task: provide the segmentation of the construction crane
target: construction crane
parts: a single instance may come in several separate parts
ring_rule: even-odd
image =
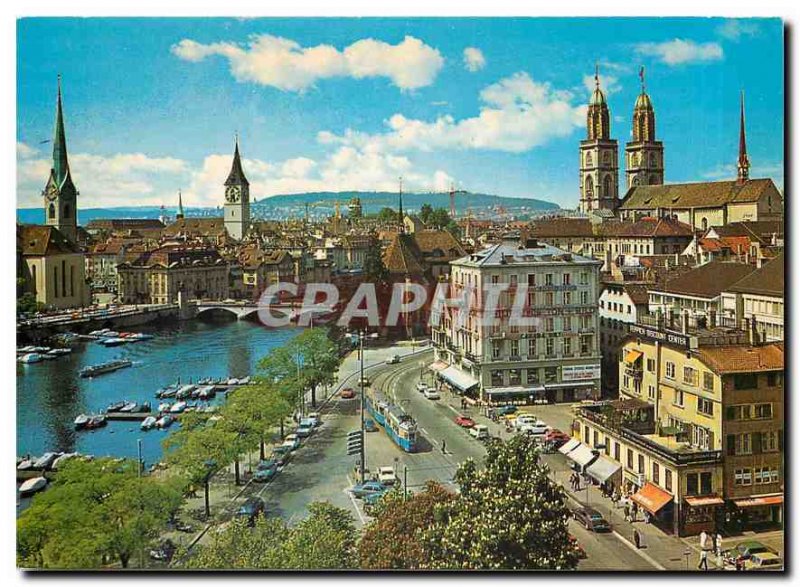
[[[456,194],[464,194],[469,193],[464,189],[456,190],[454,185],[451,183],[449,194],[450,204],[450,215],[452,219],[456,219],[456,213],[455,200]]]

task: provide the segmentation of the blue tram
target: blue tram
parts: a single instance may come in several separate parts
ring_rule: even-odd
[[[415,452],[417,445],[417,425],[412,416],[404,412],[400,407],[393,404],[379,391],[370,387],[365,390],[365,404],[368,412],[376,422],[382,426],[393,442],[406,452]]]

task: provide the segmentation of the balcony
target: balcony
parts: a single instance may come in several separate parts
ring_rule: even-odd
[[[476,364],[480,364],[481,361],[481,357],[470,352],[465,352],[464,354],[464,358]]]
[[[643,371],[641,367],[634,367],[626,366],[624,369],[624,374],[629,376],[636,380],[641,380],[643,377]]]

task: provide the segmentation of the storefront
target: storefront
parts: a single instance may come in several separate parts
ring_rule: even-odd
[[[479,381],[467,373],[454,366],[449,366],[438,371],[438,375],[450,388],[458,393],[465,393],[471,390],[477,386]]]
[[[485,388],[483,392],[485,399],[489,405],[532,405],[536,403],[538,399],[543,398],[545,390],[544,386],[522,387],[524,386],[514,386],[510,387],[499,387]]]
[[[598,385],[593,381],[575,381],[573,382],[549,383],[544,384],[544,394],[548,403],[566,403],[599,398]]]
[[[674,506],[673,495],[650,482],[645,482],[641,489],[631,496],[633,501],[650,514],[650,522],[667,532],[673,532]]]
[[[703,531],[710,532],[718,531],[722,511],[721,506],[724,506],[724,500],[718,496],[714,495],[710,496],[688,496],[684,498],[684,506],[681,512],[682,519],[679,530],[680,536],[689,535],[696,535]]]
[[[574,463],[576,470],[585,473],[587,466],[594,462],[598,457],[597,453],[588,446],[575,439],[572,439],[558,450]],[[572,444],[572,448],[566,452],[561,451],[566,447],[574,442],[577,444]]]
[[[738,521],[742,529],[748,529],[760,526],[782,526],[783,522],[783,493],[778,494],[774,494],[751,497],[732,501],[735,507],[734,515],[734,519]]]
[[[585,474],[591,478],[599,484],[612,484],[616,488],[620,486],[621,480],[621,465],[614,461],[603,456],[599,456],[596,460],[586,467]]]

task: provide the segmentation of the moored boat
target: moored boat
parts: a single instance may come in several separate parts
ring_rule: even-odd
[[[177,413],[181,413],[186,410],[187,404],[185,401],[179,401],[175,403],[175,404],[171,406],[169,411],[174,414]]]
[[[125,359],[119,359],[93,366],[87,366],[80,371],[80,377],[91,377],[115,371],[122,368],[129,367],[133,364],[132,361]]]
[[[104,415],[97,415],[92,417],[86,426],[86,429],[96,429],[104,426],[108,423]]]
[[[34,462],[33,468],[40,469],[49,469],[54,461],[64,453],[56,452],[47,452]]]
[[[20,496],[26,496],[31,495],[37,492],[42,490],[46,487],[47,483],[47,479],[43,477],[34,477],[36,478],[29,479],[22,483],[19,488],[19,492]]]
[[[24,355],[20,357],[19,361],[25,364],[30,364],[39,362],[43,360],[43,356],[36,352],[32,352]]]
[[[155,426],[157,422],[156,418],[152,416],[149,416],[143,420],[140,426],[142,430],[150,430]]]
[[[112,347],[121,346],[129,341],[125,339],[120,337],[112,337],[106,338],[101,340],[99,343],[107,347]]]
[[[161,413],[169,411],[171,404],[168,402],[161,402],[158,407],[158,411]]]
[[[52,469],[57,470],[65,463],[70,459],[79,456],[79,453],[75,452],[65,453],[58,457],[52,464]]]
[[[91,417],[85,414],[81,414],[76,417],[74,421],[74,425],[76,430],[80,430],[86,427],[89,422]]]
[[[157,428],[166,428],[170,426],[174,422],[174,418],[168,414],[164,414],[156,423]]]
[[[116,412],[120,411],[121,408],[125,406],[127,402],[122,401],[118,401],[109,405],[106,409],[106,412]]]
[[[185,385],[178,389],[175,395],[176,399],[184,399],[190,397],[191,393],[196,389],[196,385]]]
[[[119,410],[119,412],[126,413],[128,413],[136,411],[138,407],[138,403],[136,402],[126,402],[124,406],[122,406]]]

